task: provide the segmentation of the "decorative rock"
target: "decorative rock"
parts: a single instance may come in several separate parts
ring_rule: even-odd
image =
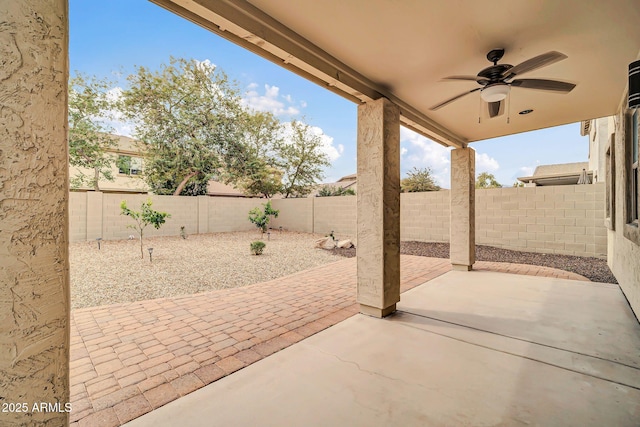
[[[338,241],[337,246],[339,248],[350,248],[354,247],[354,246],[351,240],[347,239],[346,240],[342,240]]]
[[[325,243],[324,241],[323,248],[326,249],[332,249],[336,247],[336,242],[331,237],[327,237]]]
[[[315,247],[318,248],[323,248],[325,244],[328,240],[332,240],[328,237],[324,237],[315,241]]]

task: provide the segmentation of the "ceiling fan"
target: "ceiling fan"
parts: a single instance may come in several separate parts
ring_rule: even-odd
[[[475,76],[448,76],[443,80],[463,80],[474,81],[481,86],[453,97],[430,108],[433,112],[473,92],[480,91],[481,99],[488,103],[489,118],[495,117],[502,114],[501,103],[508,95],[512,86],[530,89],[568,93],[576,86],[575,84],[545,79],[515,79],[521,75],[565,59],[568,57],[560,52],[551,51],[525,61],[515,66],[508,64],[497,64],[505,53],[504,49],[493,49],[485,57],[494,64],[482,70]]]

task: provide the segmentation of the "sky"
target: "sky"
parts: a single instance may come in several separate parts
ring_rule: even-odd
[[[112,80],[120,87],[127,88],[126,76],[134,72],[136,66],[144,66],[154,71],[164,64],[168,64],[170,57],[209,61],[221,69],[237,84],[246,105],[260,111],[269,111],[285,123],[294,119],[303,119],[314,128],[314,132],[322,136],[325,151],[331,160],[331,166],[326,169],[324,182],[333,182],[356,171],[357,105],[270,62],[216,35],[145,0],[110,0],[104,1],[70,0],[70,68],[72,75],[78,72]],[[580,125],[576,123],[553,128],[477,142],[469,145],[476,150],[476,173],[489,172],[504,186],[512,186],[517,177],[531,175],[537,165],[588,161],[588,138],[580,136]],[[413,168],[430,168],[441,187],[448,188],[450,181],[450,150],[405,128],[401,128],[401,177]],[[115,123],[116,133],[132,136],[131,126]]]

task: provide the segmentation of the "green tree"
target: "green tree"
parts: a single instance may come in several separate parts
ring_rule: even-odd
[[[248,195],[258,195],[269,198],[282,190],[282,171],[277,167],[278,161],[276,149],[282,142],[282,133],[283,127],[279,120],[271,113],[246,111],[242,116],[240,124],[240,138],[230,143],[225,153],[225,170],[223,176],[226,183],[231,183]]]
[[[442,188],[436,184],[431,168],[427,167],[423,168],[417,168],[415,167],[407,173],[407,177],[401,180],[401,192],[414,192],[437,191]]]
[[[517,188],[526,186],[520,181],[516,180],[513,184],[512,187]]]
[[[309,125],[301,121],[293,120],[290,126],[290,136],[279,143],[276,149],[278,156],[278,166],[283,171],[282,186],[281,192],[285,198],[292,197],[302,197],[308,195],[316,184],[323,178],[323,168],[330,165],[329,156],[320,150],[323,145],[321,136],[314,133]]]
[[[260,229],[262,234],[267,231],[268,224],[271,218],[272,217],[278,218],[279,210],[272,209],[271,201],[267,201],[267,203],[263,204],[263,209],[256,207],[249,211],[249,221],[253,223]]]
[[[70,179],[71,188],[76,188],[87,185],[99,192],[99,179],[114,181],[112,167],[115,158],[106,152],[116,146],[116,139],[110,134],[114,131],[103,122],[108,119],[116,104],[107,97],[110,84],[107,80],[90,77],[77,73],[69,82],[68,116],[69,126],[68,138],[69,142],[69,163],[74,166],[93,170],[90,176],[80,171]]]
[[[488,188],[500,188],[503,186],[495,179],[494,175],[487,172],[483,172],[478,175],[475,185],[475,188],[479,189]]]
[[[162,65],[159,71],[152,71],[144,67],[138,67],[135,74],[129,76],[130,88],[123,93],[125,111],[136,124],[136,136],[142,143],[145,154],[145,180],[156,194],[190,195],[206,194],[206,182],[218,172],[222,164],[222,159],[231,143],[239,138],[238,119],[243,113],[237,89],[228,79],[226,75],[208,62],[170,58],[170,65]]]
[[[128,225],[127,228],[132,228],[138,232],[140,240],[140,245],[141,257],[144,258],[143,243],[143,232],[146,227],[151,224],[157,229],[159,229],[161,225],[165,223],[166,219],[171,217],[171,214],[156,211],[151,208],[153,202],[149,199],[146,201],[142,202],[140,211],[135,211],[127,207],[127,203],[123,200],[120,206],[122,215],[130,216],[136,223],[135,225]]]
[[[344,188],[339,186],[335,186],[325,185],[318,192],[317,197],[345,196],[351,195],[355,195],[357,193],[351,188]]]

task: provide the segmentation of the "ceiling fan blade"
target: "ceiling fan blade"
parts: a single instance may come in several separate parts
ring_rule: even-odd
[[[576,85],[575,84],[552,80],[542,79],[516,79],[511,82],[510,85],[518,87],[541,90],[554,91],[567,93],[574,89]]]
[[[525,61],[509,69],[504,71],[503,76],[510,76],[519,75],[554,63],[566,59],[568,56],[556,51],[551,51]]]
[[[501,115],[501,101],[496,101],[498,102],[489,102],[488,105],[489,117],[492,118]]]
[[[484,78],[482,78],[477,76],[470,76],[457,75],[453,76],[450,76],[442,78],[442,80],[458,80],[473,81],[477,81]]]
[[[471,93],[472,93],[482,89],[480,88],[476,88],[469,91],[455,96],[445,101],[430,108],[430,110],[434,111],[445,106],[450,103]]]

